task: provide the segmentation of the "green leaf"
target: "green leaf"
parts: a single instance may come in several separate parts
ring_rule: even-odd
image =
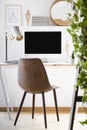
[[[78,121],[83,125],[87,125],[87,119],[83,121]]]
[[[72,9],[74,13],[73,16],[69,13],[68,15],[68,19],[72,19],[70,21],[70,28],[66,30],[69,32],[70,36],[71,35],[74,48],[74,55],[78,58],[78,62],[76,66],[79,68],[81,68],[80,72],[78,74],[78,78],[75,85],[77,88],[77,86],[81,89],[83,90],[83,94],[82,97],[83,95],[82,101],[83,103],[87,102],[87,0],[72,0]],[[87,125],[87,119],[83,121],[80,121],[80,122],[83,126],[84,124]]]

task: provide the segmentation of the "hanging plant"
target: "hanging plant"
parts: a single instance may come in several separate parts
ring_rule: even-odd
[[[68,14],[68,19],[70,22],[70,28],[67,30],[70,34],[71,35],[74,48],[74,54],[78,59],[77,65],[80,69],[78,76],[77,83],[76,81],[76,86],[77,86],[83,91],[83,95],[82,102],[87,105],[86,102],[87,104],[87,0],[72,0],[72,4],[71,4],[72,6],[73,14]],[[86,124],[87,126],[87,119],[83,120],[85,121],[79,122],[83,125]],[[86,114],[87,112],[87,106],[85,107],[86,109]],[[69,1],[71,0],[69,0],[67,0]]]

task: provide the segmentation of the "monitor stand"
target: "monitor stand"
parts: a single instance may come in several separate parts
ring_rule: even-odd
[[[41,58],[41,61],[44,63],[48,63],[48,59],[44,58]]]

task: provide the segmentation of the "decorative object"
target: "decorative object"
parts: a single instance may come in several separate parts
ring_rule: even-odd
[[[65,26],[69,25],[69,20],[68,22],[67,15],[68,13],[72,13],[71,2],[70,1],[60,0],[55,0],[52,5],[50,11],[50,15],[53,22],[57,25]]]
[[[74,54],[76,58],[77,56],[78,60],[77,67],[79,68],[78,77],[76,81],[76,85],[75,83],[76,89],[80,88],[81,89],[83,93],[82,94],[82,101],[84,105],[85,103],[84,109],[87,114],[87,103],[86,105],[87,101],[87,1],[85,0],[72,0],[72,10],[74,11],[73,18],[70,13],[69,15],[68,13],[68,16],[70,20],[70,27],[72,28],[68,29],[68,31],[70,34],[71,35],[74,47]],[[86,120],[79,122],[83,125],[87,125],[87,118],[85,119]]]
[[[66,57],[65,62],[71,62],[69,61],[70,59],[69,51],[70,47],[68,41],[67,41],[65,45],[65,53]]]
[[[21,6],[19,5],[6,5],[6,26],[20,26],[21,24]]]
[[[29,23],[31,14],[29,10],[27,8],[25,15],[26,20],[27,24],[28,27],[29,25]]]

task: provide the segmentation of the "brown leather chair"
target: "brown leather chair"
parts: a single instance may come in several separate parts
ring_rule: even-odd
[[[18,82],[20,87],[24,89],[24,92],[21,103],[20,104],[17,115],[15,120],[14,125],[16,125],[21,109],[26,95],[26,93],[30,93],[33,94],[32,110],[32,119],[34,118],[34,114],[35,100],[35,94],[42,94],[43,108],[44,116],[45,128],[47,128],[46,110],[45,105],[45,99],[44,95],[45,97],[44,93],[49,91],[53,90],[53,92],[55,104],[57,119],[59,121],[58,107],[57,104],[56,92],[56,88],[57,88],[59,87],[54,85],[52,86],[50,85],[47,75],[45,68],[42,62],[39,58],[25,59],[21,58],[19,61],[18,66]]]

